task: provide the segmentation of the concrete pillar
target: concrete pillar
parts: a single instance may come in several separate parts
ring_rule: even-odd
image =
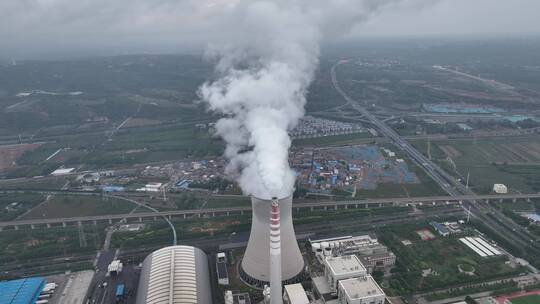
[[[512,201],[514,203],[516,203],[517,199],[515,198],[513,198]]]
[[[487,204],[489,204],[489,199],[486,199],[485,202]]]
[[[358,208],[358,204],[355,204],[355,208]]]
[[[142,217],[138,217],[138,221],[141,222],[142,222]]]
[[[530,203],[532,201],[530,200],[532,199],[528,198],[525,200]]]
[[[112,219],[110,217],[108,220],[109,224],[112,224]]]
[[[241,215],[244,215],[244,211],[242,209],[240,212]]]
[[[15,230],[19,230],[19,226],[17,225],[15,225],[14,228]]]
[[[380,203],[378,205],[379,208],[383,206],[382,205],[384,204]]]
[[[344,208],[347,209],[348,209],[348,205],[344,205]]]
[[[334,210],[338,210],[338,205],[336,205],[338,204],[334,205]]]
[[[82,226],[82,222],[80,221],[77,222],[77,223],[79,227]]]
[[[327,211],[327,206],[324,206],[324,210]]]
[[[167,217],[170,221],[171,219],[171,215],[168,215]]]
[[[66,222],[62,222],[62,227],[66,228],[65,227],[67,226]]]
[[[49,223],[47,223],[46,226],[47,228],[51,228],[51,224]]]
[[[35,225],[33,224],[30,225],[30,226],[33,231],[35,229]]]
[[[185,214],[183,214],[183,219],[186,219],[187,215]]]
[[[368,209],[369,208],[368,203],[365,203],[365,209]]]
[[[4,231],[3,230],[3,227],[0,226],[0,232]]]
[[[312,212],[314,211],[314,207],[312,205],[310,208],[311,213]]]
[[[215,217],[215,212],[212,212],[212,217]]]
[[[499,199],[499,203],[503,203],[503,199],[501,199],[503,198]]]
[[[298,208],[297,206],[296,211],[299,212],[300,210],[299,206]]]
[[[157,217],[155,216],[153,216],[153,220],[156,221],[157,219]]]
[[[230,212],[228,210],[226,213],[227,216],[230,216]]]
[[[97,220],[93,220],[93,225],[97,225]]]

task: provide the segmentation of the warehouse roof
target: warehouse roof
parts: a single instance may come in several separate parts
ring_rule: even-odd
[[[376,282],[371,276],[365,276],[358,278],[353,278],[339,281],[340,288],[345,292],[350,299],[360,299],[369,297],[373,297],[386,296],[382,290]]]
[[[211,295],[208,263],[207,258],[203,251],[197,248],[189,246],[170,246],[155,251],[144,260],[139,285],[137,297],[137,303],[144,303],[148,304],[161,303],[185,303],[204,304],[211,303]]]
[[[33,304],[38,297],[45,284],[45,280],[40,277],[35,277],[9,281],[4,281],[0,282],[0,303],[19,304]]]
[[[353,272],[365,272],[366,270],[356,255],[347,255],[349,256],[330,257],[325,260],[326,264],[334,275],[338,275],[345,274]]]

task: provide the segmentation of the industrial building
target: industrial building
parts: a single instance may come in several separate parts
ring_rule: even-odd
[[[431,221],[430,224],[437,233],[442,236],[445,237],[449,235],[450,235],[450,231],[442,224],[437,222]]]
[[[498,194],[506,194],[508,193],[508,189],[506,185],[502,184],[494,184],[493,187],[493,191]]]
[[[224,300],[225,304],[251,304],[251,299],[248,293],[238,293],[240,292],[233,293],[230,289],[225,292]]]
[[[488,257],[502,254],[501,251],[500,251],[490,244],[481,238],[479,237],[464,237],[459,240],[476,253],[482,257]]]
[[[252,197],[252,208],[253,212],[251,230],[247,247],[241,262],[241,266],[239,270],[241,279],[247,284],[257,288],[262,288],[269,283],[270,277],[270,212],[272,201]],[[293,226],[292,217],[292,197],[290,196],[279,200],[280,226],[280,237],[281,243],[286,245],[281,248],[281,270],[282,280],[284,284],[291,284],[300,282],[304,277],[304,260],[300,251]]]
[[[339,280],[363,276],[367,275],[367,271],[359,260],[355,255],[347,255],[349,256],[331,257],[325,259],[325,276],[329,285],[331,290],[334,292],[337,290],[337,284]]]
[[[340,256],[353,254],[357,256],[370,274],[375,268],[383,268],[395,266],[396,257],[394,253],[390,251],[387,247],[380,243],[376,237],[369,235],[352,236],[348,235],[346,236],[309,240],[313,251],[321,262],[325,261],[322,257],[325,253],[334,256]]]
[[[158,250],[146,257],[142,265],[141,273],[137,293],[137,304],[176,303],[180,303],[207,304],[212,303],[212,295],[210,281],[210,276],[207,257],[203,251],[197,248],[189,246],[170,246]]]
[[[371,276],[368,275],[366,269],[356,255],[347,255],[349,256],[326,257],[324,261],[325,268],[323,276],[312,277],[314,295],[324,303],[331,304],[380,304],[384,303],[386,297],[384,293]]]
[[[28,278],[16,280],[6,281],[0,281],[0,303],[19,304],[33,304],[37,301],[40,294],[45,285],[45,280],[40,277]]]
[[[284,302],[286,304],[309,304],[310,302],[306,294],[306,292],[302,285],[299,283],[295,283],[297,284],[292,284],[284,286],[284,296],[283,294]]]
[[[339,281],[339,287],[338,298],[340,303],[347,304],[384,304],[386,297],[385,293],[371,276],[364,276],[361,277],[344,280]]]

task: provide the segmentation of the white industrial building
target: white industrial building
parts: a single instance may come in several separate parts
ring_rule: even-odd
[[[365,267],[361,263],[356,255],[347,255],[349,256],[331,257],[325,259],[325,276],[330,286],[330,288],[333,292],[337,291],[337,285],[339,280],[353,278],[367,275],[367,271]]]
[[[165,303],[174,304],[178,303],[187,304],[208,304],[212,303],[212,296],[208,263],[206,254],[201,250],[197,248],[189,246],[170,246],[158,250],[146,257],[143,263],[137,293],[136,304],[152,304]]]
[[[502,253],[493,246],[481,238],[479,237],[464,237],[459,240],[476,253],[482,257],[488,257],[497,255],[501,255]]]
[[[340,280],[364,276],[367,274],[367,271],[358,258],[354,255],[348,255],[350,256],[331,257],[327,257],[324,262],[325,267],[324,270],[324,276],[312,277],[312,280],[315,294],[319,297],[329,299],[333,298],[337,292],[338,284]]]
[[[498,194],[506,194],[508,193],[508,189],[506,185],[502,184],[494,184],[493,187],[493,191]]]
[[[324,276],[312,277],[314,295],[323,303],[330,304],[384,304],[386,296],[382,290],[377,284],[372,277],[367,274],[367,270],[356,255],[346,255],[348,256],[326,257],[324,261]]]
[[[292,284],[284,286],[284,296],[283,296],[285,304],[309,304],[310,302],[308,298],[305,290],[301,284],[299,283],[295,283],[297,284]]]
[[[353,278],[339,281],[339,287],[338,298],[340,303],[345,304],[384,304],[386,296],[381,288],[371,276],[362,276],[364,277]]]
[[[396,260],[396,255],[387,248],[387,247],[380,243],[376,237],[369,235],[363,235],[355,236],[348,235],[344,236],[309,240],[313,250],[319,261],[324,262],[324,256],[339,256],[356,254],[370,274],[376,267],[390,267],[394,265]]]

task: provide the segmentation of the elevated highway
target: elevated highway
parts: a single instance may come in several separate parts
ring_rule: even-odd
[[[164,219],[168,220],[179,219],[177,220],[199,217],[237,216],[251,211],[251,206],[180,210],[143,212],[139,213],[102,215],[61,218],[33,219],[9,221],[0,222],[0,230],[9,229],[18,229],[22,227],[29,227],[33,229],[44,227],[50,228],[54,226],[82,225],[103,223],[103,222],[111,224],[119,220],[127,223],[132,222],[140,222]],[[293,212],[305,212],[328,211],[344,209],[374,208],[394,206],[449,205],[461,204],[466,201],[481,201],[489,203],[491,201],[510,201],[540,199],[540,193],[535,194],[512,194],[490,195],[468,195],[398,198],[390,198],[340,201],[325,201],[293,204]],[[104,195],[100,193],[91,193],[66,191],[12,190],[10,191],[0,191],[0,193],[12,192],[49,194],[62,195],[80,195],[85,196],[92,195],[120,199],[133,202],[132,199],[117,195]]]

